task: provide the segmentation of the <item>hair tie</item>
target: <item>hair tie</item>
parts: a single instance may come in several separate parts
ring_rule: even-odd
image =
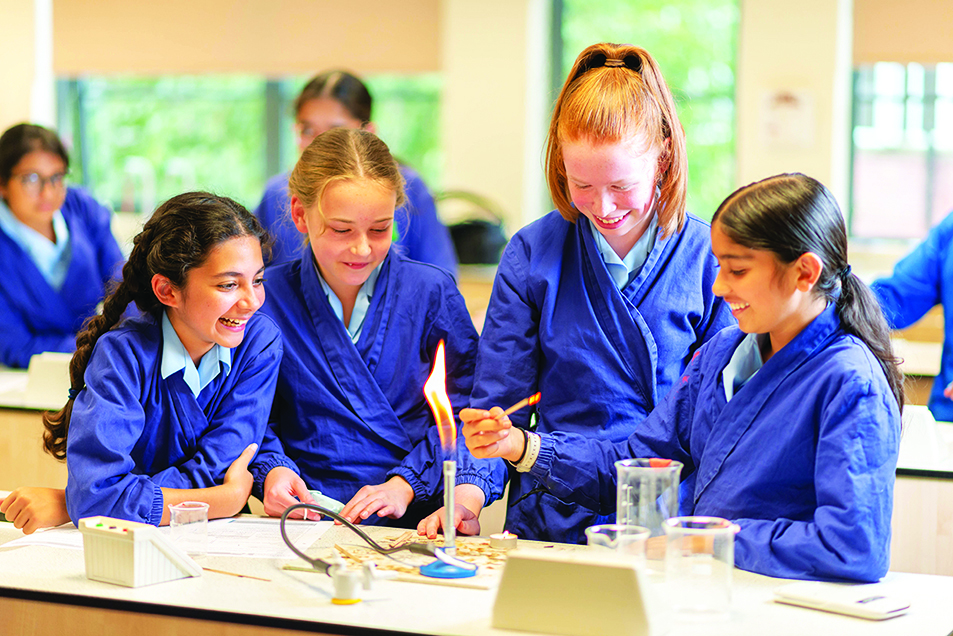
[[[637,73],[641,74],[642,68],[642,61],[641,57],[635,54],[630,54],[626,55],[622,58],[610,58],[602,53],[597,53],[593,55],[580,66],[577,77],[595,68],[603,67],[610,68],[619,68],[624,67]]]
[[[81,389],[77,389],[70,387],[68,390],[68,399],[70,400],[74,400],[78,395]]]
[[[842,282],[846,280],[850,276],[851,272],[851,266],[848,264],[837,273]]]

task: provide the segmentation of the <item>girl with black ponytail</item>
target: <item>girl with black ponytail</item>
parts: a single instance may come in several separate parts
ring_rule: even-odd
[[[137,236],[120,283],[105,300],[102,314],[91,319],[77,337],[77,348],[70,365],[71,390],[64,409],[44,415],[44,446],[54,457],[67,460],[68,484],[65,492],[45,489],[20,489],[1,505],[24,531],[99,514],[158,525],[169,523],[169,506],[186,500],[208,502],[210,518],[232,516],[245,506],[253,481],[248,469],[266,428],[282,352],[280,333],[271,319],[256,314],[264,299],[262,247],[268,237],[255,217],[233,200],[201,192],[181,194],[162,204]],[[120,320],[131,302],[142,312],[141,317]]]
[[[899,443],[903,377],[891,352],[886,322],[872,294],[849,270],[844,220],[830,192],[816,180],[797,173],[772,177],[739,189],[722,203],[712,221],[712,250],[721,267],[712,290],[729,304],[740,328],[727,327],[700,349],[677,385],[626,442],[614,445],[569,434],[545,435],[531,472],[561,499],[597,506],[603,514],[612,512],[616,502],[616,473],[612,462],[629,457],[663,457],[683,462],[681,514],[718,516],[738,523],[734,563],[742,569],[788,578],[875,581],[888,570],[893,487]],[[475,427],[464,425],[467,444],[475,456],[517,457],[523,450],[523,435],[509,435],[505,425]]]

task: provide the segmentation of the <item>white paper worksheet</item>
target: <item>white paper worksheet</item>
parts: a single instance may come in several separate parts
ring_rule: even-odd
[[[265,518],[244,517],[214,520],[208,523],[208,554],[212,556],[234,556],[252,558],[292,559],[297,557],[285,544],[280,534],[278,518]],[[34,545],[73,549],[83,549],[83,535],[71,523],[63,526],[40,531],[4,544],[3,549]],[[305,551],[334,524],[330,521],[315,522],[290,520],[285,523],[287,536],[299,550]],[[167,535],[170,528],[164,527],[159,530]]]

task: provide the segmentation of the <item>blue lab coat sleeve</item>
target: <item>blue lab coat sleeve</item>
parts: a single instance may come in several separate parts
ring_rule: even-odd
[[[886,317],[892,328],[901,329],[909,326],[916,322],[935,306],[943,301],[942,290],[950,272],[947,262],[951,260],[948,255],[953,237],[953,215],[949,215],[937,226],[930,231],[926,239],[896,264],[892,276],[876,280],[871,287],[880,301]]]
[[[58,291],[49,285],[31,259],[15,241],[0,230],[0,273],[3,277],[0,296],[0,363],[13,367],[27,368],[31,356],[45,351],[72,352],[75,348],[75,337],[85,320],[95,313],[96,307],[105,295],[110,280],[119,275],[122,262],[121,252],[110,230],[111,213],[80,188],[68,188],[61,212],[70,232],[71,256],[64,284]]]
[[[32,355],[46,351],[70,352],[75,350],[75,332],[61,333],[36,334],[31,331],[26,321],[19,320],[18,309],[9,302],[6,294],[0,292],[0,324],[4,325],[0,339],[0,363],[13,368],[28,368]],[[37,270],[36,275],[41,276]],[[36,284],[41,284],[37,279]]]
[[[908,255],[897,263],[891,276],[875,281],[871,287],[881,303],[885,316],[893,329],[903,329],[916,322],[935,306],[941,304],[944,311],[944,340],[942,350],[940,369],[934,381],[928,403],[933,416],[939,421],[953,421],[953,401],[942,393],[953,380],[953,317],[953,252],[953,213],[929,232],[927,238]]]
[[[142,399],[142,389],[149,384],[144,375],[145,369],[137,361],[135,348],[124,346],[121,339],[103,336],[98,341],[87,369],[86,387],[74,401],[67,446],[68,483],[66,489],[67,509],[74,524],[84,517],[100,514],[158,525],[163,514],[163,497],[159,485],[137,468],[131,452],[146,431],[147,418]]]
[[[695,470],[691,452],[691,426],[694,416],[702,373],[697,354],[680,380],[659,406],[641,423],[627,440],[615,443],[560,431],[541,436],[541,446],[539,457],[529,473],[561,500],[578,503],[603,515],[614,514],[617,504],[617,473],[614,462],[631,458],[663,458],[681,462],[684,466],[680,477],[682,481]]]

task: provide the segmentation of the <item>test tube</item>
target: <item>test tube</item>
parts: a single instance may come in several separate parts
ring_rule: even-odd
[[[447,555],[455,556],[455,535],[454,512],[455,504],[454,497],[456,462],[452,460],[445,460],[443,463],[444,487],[444,501],[446,516],[444,527],[444,550]]]

